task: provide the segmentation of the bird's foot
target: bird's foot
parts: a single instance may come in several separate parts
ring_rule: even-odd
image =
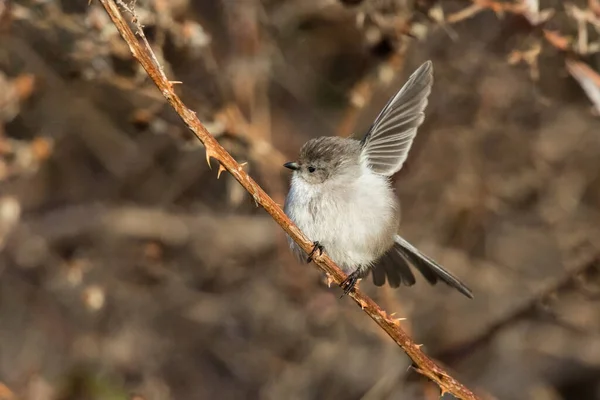
[[[361,278],[358,270],[350,274],[340,285],[340,286],[343,290],[343,295],[347,295],[356,287],[358,282]]]
[[[318,241],[314,241],[316,242],[313,242],[313,248],[309,255],[307,259],[307,263],[309,263],[314,260],[313,259],[317,250],[319,251],[319,255],[322,255],[323,253],[324,248]]]

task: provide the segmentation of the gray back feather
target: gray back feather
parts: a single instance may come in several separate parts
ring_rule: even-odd
[[[366,158],[372,170],[383,175],[390,176],[399,171],[407,157],[418,129],[424,119],[424,113],[433,82],[433,67],[431,61],[427,61],[418,68],[410,77],[406,83],[395,96],[391,98],[378,116],[361,142],[362,148],[362,156]]]

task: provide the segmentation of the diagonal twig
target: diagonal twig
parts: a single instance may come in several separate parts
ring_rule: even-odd
[[[151,50],[135,17],[133,22],[137,25],[138,35],[142,36],[142,43],[136,38],[114,0],[100,0],[107,13],[128,45],[133,55],[142,66],[167,100],[189,128],[206,147],[207,162],[212,157],[220,163],[219,170],[227,170],[248,192],[257,204],[263,207],[282,228],[308,254],[314,245],[291,221],[283,211],[243,169],[206,129],[193,111],[186,107],[174,90],[173,85],[166,77]],[[425,355],[420,348],[401,328],[398,320],[393,318],[378,306],[374,301],[358,290],[349,294],[355,301],[406,353],[414,363],[415,370],[438,384],[443,393],[448,392],[460,399],[475,400],[479,398]],[[339,285],[347,277],[325,254],[314,257],[315,264]]]
[[[597,112],[600,113],[600,74],[583,62],[572,59],[566,59],[566,65],[567,69],[572,76],[576,79],[593,104]]]

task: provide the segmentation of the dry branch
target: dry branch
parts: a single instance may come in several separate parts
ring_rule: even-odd
[[[138,34],[141,38],[141,43],[130,28],[114,0],[100,0],[119,32],[127,43],[133,55],[146,71],[164,96],[190,129],[205,146],[207,161],[212,157],[220,163],[219,171],[226,170],[251,194],[256,204],[262,206],[283,229],[291,237],[308,253],[312,248],[313,244],[290,220],[283,211],[243,169],[206,129],[192,110],[188,109],[174,91],[172,83],[168,80],[153,53],[134,14],[133,23],[137,25]],[[438,384],[443,393],[448,392],[460,399],[470,400],[479,399],[476,395],[451,376],[422,352],[419,346],[401,328],[398,320],[391,317],[371,299],[356,288],[350,295],[361,308],[402,348],[415,364],[415,370]],[[315,257],[315,264],[339,285],[347,277],[325,254]],[[130,10],[120,0],[119,4]]]
[[[452,24],[473,16],[486,9],[494,11],[498,16],[506,12],[522,16],[528,20],[532,27],[541,28],[542,36],[547,43],[564,54],[565,58],[566,69],[580,85],[593,104],[596,112],[600,114],[600,75],[588,65],[581,61],[583,57],[599,51],[600,42],[589,43],[588,30],[588,23],[600,32],[600,18],[598,0],[589,0],[587,9],[578,8],[575,4],[565,3],[564,7],[567,15],[576,22],[578,30],[577,38],[575,42],[559,31],[549,29],[544,27],[545,22],[554,16],[556,10],[549,8],[541,11],[537,0],[530,1],[522,0],[519,4],[503,3],[492,0],[468,0],[473,4],[449,16],[446,21]],[[508,60],[513,64],[524,60],[529,65],[533,80],[539,80],[539,70],[538,59],[542,49],[540,42],[527,52],[514,51]]]

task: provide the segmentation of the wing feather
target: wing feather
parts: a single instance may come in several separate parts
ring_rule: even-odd
[[[390,176],[400,170],[408,155],[419,126],[423,123],[425,110],[433,82],[433,67],[431,61],[427,61],[418,68],[410,77],[406,83],[395,96],[391,98],[378,116],[361,142],[362,148],[362,155],[368,162],[371,169],[380,174]]]

